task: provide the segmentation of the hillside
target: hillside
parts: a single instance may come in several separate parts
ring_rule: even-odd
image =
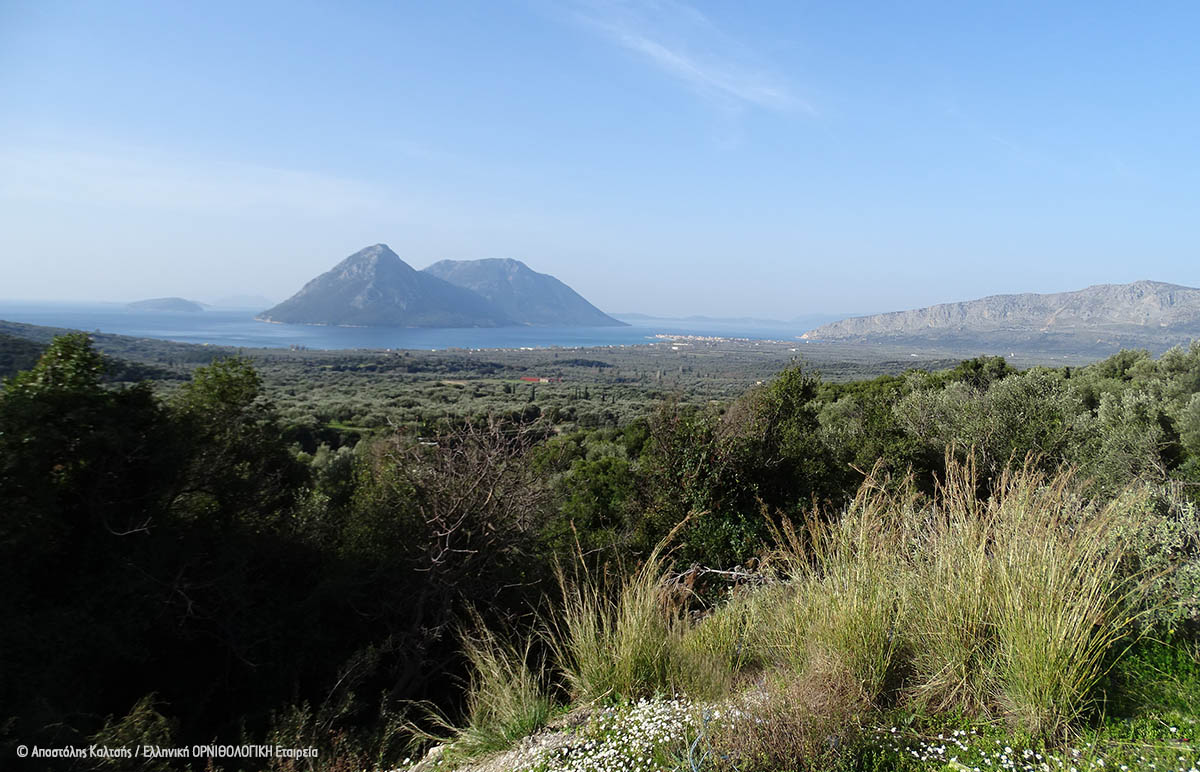
[[[31,373],[0,388],[0,500],[10,504],[0,549],[10,588],[1,637],[11,673],[4,744],[49,748],[66,731],[95,747],[196,747],[223,742],[312,750],[312,772],[359,769],[423,772],[706,772],[1147,769],[1193,772],[1200,701],[1200,662],[1196,662],[1200,546],[1191,491],[1200,469],[1196,414],[1200,345],[1157,359],[1132,351],[1086,367],[1016,371],[1002,360],[978,358],[946,370],[833,385],[777,347],[789,363],[740,394],[674,389],[614,348],[584,360],[575,352],[282,352],[213,360],[167,388],[103,383],[98,348],[82,333],[52,340]],[[623,418],[613,404],[632,376],[654,385]],[[356,396],[374,387],[362,424],[332,384]],[[330,695],[335,724],[297,695]],[[703,355],[643,346],[691,369]],[[736,372],[748,378],[766,343],[750,345]],[[425,710],[401,725],[392,704],[418,704]],[[577,367],[568,381],[535,378],[555,367]],[[395,685],[394,703],[381,700],[369,684]],[[54,669],[39,667],[52,643],[61,654]],[[458,411],[480,397],[499,409]],[[248,656],[230,657],[231,642],[245,642]],[[418,743],[439,742],[413,765]],[[47,330],[0,323],[0,332]]]
[[[15,374],[19,371],[32,368],[37,362],[45,348],[37,343],[0,331],[0,378],[6,378]]]
[[[1128,284],[1092,286],[1078,291],[1048,294],[1029,293],[991,296],[971,301],[941,304],[919,309],[851,318],[819,327],[804,334],[801,338],[814,341],[962,344],[975,341],[1046,350],[1069,348],[1081,350],[1119,346],[1141,346],[1158,350],[1186,342],[1200,334],[1200,289],[1152,281],[1140,281]]]
[[[538,326],[626,326],[622,322],[600,311],[570,287],[553,276],[536,272],[516,259],[483,259],[470,261],[443,260],[425,268],[425,272],[457,286],[474,292],[484,297],[517,323]]]
[[[295,295],[256,317],[264,321],[287,323],[362,326],[457,327],[492,327],[515,323],[485,298],[427,273],[413,269],[385,244],[376,244],[353,254],[325,273],[310,281]]]

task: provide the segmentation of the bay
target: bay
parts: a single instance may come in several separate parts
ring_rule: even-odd
[[[192,313],[134,311],[121,304],[12,301],[0,300],[0,319],[31,324],[192,343],[252,348],[286,348],[295,346],[313,349],[411,349],[589,347],[646,344],[660,339],[655,336],[691,336],[769,340],[794,340],[804,329],[785,326],[772,327],[714,320],[692,322],[672,319],[629,319],[629,327],[392,328],[388,327],[342,327],[264,323],[254,319],[255,310],[213,309]]]

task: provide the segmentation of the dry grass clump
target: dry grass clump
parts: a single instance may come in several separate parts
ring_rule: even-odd
[[[548,637],[573,698],[580,700],[621,699],[632,700],[657,694],[668,694],[682,687],[701,693],[719,690],[705,685],[722,678],[728,673],[683,644],[690,624],[663,582],[664,562],[660,550],[655,550],[642,566],[612,589],[600,580],[586,577],[576,582],[559,573],[563,602],[559,617],[551,623]]]
[[[471,623],[460,635],[461,647],[470,669],[469,679],[466,685],[463,721],[457,724],[432,703],[418,703],[409,707],[423,708],[421,721],[407,718],[402,722],[411,753],[429,745],[442,746],[447,758],[463,759],[508,749],[518,741],[540,730],[555,712],[557,704],[549,692],[548,671],[545,661],[537,661],[532,657],[534,637],[525,637],[519,645],[500,637],[487,626],[478,614],[471,613]]]
[[[465,726],[454,730],[454,750],[468,756],[505,749],[544,726],[555,709],[555,703],[547,692],[542,667],[535,670],[530,666],[532,639],[526,639],[520,647],[501,639],[476,619],[475,633],[463,637],[463,650],[472,670],[467,692]]]
[[[804,562],[795,548],[801,542],[790,536],[790,559],[799,589],[793,612],[801,617],[790,626],[797,630],[801,621],[806,624],[802,638],[792,643],[790,659],[804,678],[823,672],[849,678],[858,683],[865,698],[874,703],[889,701],[902,669],[903,632],[909,588],[903,553],[896,547],[903,542],[902,522],[897,504],[907,505],[907,501],[867,482],[841,520],[827,524],[814,519],[808,525],[808,562]]]
[[[723,680],[717,678],[716,685],[731,681],[737,674],[757,672],[774,659],[775,639],[783,634],[779,612],[796,594],[796,587],[779,582],[758,586],[737,588],[730,598],[714,612],[706,615],[685,631],[680,646],[690,659],[709,663],[724,673]]]
[[[559,662],[577,698],[634,698],[681,689],[701,699],[727,691],[740,674],[774,668],[789,672],[813,702],[823,683],[837,704],[852,690],[855,702],[881,709],[902,705],[927,713],[949,712],[1005,721],[1034,736],[1059,735],[1093,705],[1104,666],[1115,645],[1130,635],[1136,612],[1129,600],[1139,581],[1121,574],[1122,559],[1129,547],[1122,523],[1141,508],[1127,496],[1102,507],[1077,496],[1070,471],[1045,475],[1033,462],[1004,472],[987,500],[980,499],[974,465],[947,459],[947,472],[931,500],[920,498],[910,480],[867,480],[850,506],[836,520],[813,516],[798,528],[785,521],[777,535],[781,546],[772,560],[781,582],[741,593],[695,625],[672,608],[661,578],[665,567],[658,552],[610,595],[595,583],[563,583],[565,607],[557,639]]]
[[[763,694],[751,693],[734,706],[726,708],[706,724],[706,757],[714,771],[761,772],[825,770],[838,768],[857,753],[864,736],[863,727],[871,706],[857,680],[847,671],[814,670],[807,678],[786,677]]]
[[[913,613],[910,625],[915,676],[913,690],[928,708],[1002,717],[1035,736],[1057,735],[1091,706],[1109,649],[1129,635],[1137,612],[1130,601],[1140,582],[1121,574],[1121,560],[1128,546],[1120,537],[1122,523],[1137,507],[1125,497],[1099,507],[1075,495],[1070,471],[1047,476],[1029,465],[1004,472],[991,498],[983,503],[975,497],[974,470],[968,465],[950,465],[946,478],[919,529],[912,537]]]
[[[1025,473],[1005,476],[990,512],[995,522],[992,598],[996,639],[994,665],[998,685],[996,702],[1007,717],[1036,736],[1057,734],[1091,706],[1108,651],[1131,633],[1137,611],[1130,601],[1138,585],[1120,574],[1124,545],[1117,536],[1130,504],[1120,499],[1103,508],[1092,508],[1071,494],[1067,474],[1046,481]]]
[[[1129,601],[1137,582],[1121,576],[1123,518],[1136,507],[1125,499],[1097,507],[1074,495],[1069,471],[1047,476],[1030,464],[1004,473],[987,501],[977,498],[974,467],[949,460],[947,475],[931,501],[921,501],[910,484],[878,484],[869,478],[842,518],[830,523],[813,518],[800,530],[784,525],[782,557],[795,592],[772,615],[775,658],[811,684],[820,672],[848,673],[871,703],[882,707],[904,702],[931,712],[949,711],[1006,720],[1037,736],[1057,735],[1091,706],[1109,649],[1129,634],[1135,613]]]
[[[916,702],[931,712],[954,710],[976,715],[988,712],[996,686],[993,670],[997,631],[992,600],[994,593],[993,519],[985,514],[987,503],[976,499],[974,466],[951,464],[933,505],[922,511],[913,511],[908,537],[912,553],[910,563],[913,585],[908,633],[914,678],[911,688]]]

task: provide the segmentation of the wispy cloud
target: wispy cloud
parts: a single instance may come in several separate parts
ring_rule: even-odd
[[[679,0],[577,0],[572,6],[574,19],[612,42],[634,53],[703,96],[723,103],[782,111],[817,112],[811,105],[796,96],[782,79],[768,70],[749,49],[723,32],[700,11]]]

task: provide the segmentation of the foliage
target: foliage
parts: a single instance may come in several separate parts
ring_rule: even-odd
[[[3,745],[165,737],[179,744],[234,737],[313,744],[350,765],[396,764],[404,706],[430,699],[488,748],[498,748],[546,719],[558,677],[576,699],[615,701],[683,691],[699,701],[768,685],[808,711],[793,716],[782,703],[761,711],[795,742],[762,747],[747,728],[727,750],[746,763],[802,755],[812,764],[863,764],[862,746],[813,717],[839,716],[842,726],[864,726],[895,714],[986,720],[1053,741],[1096,721],[1102,708],[1192,711],[1192,702],[1165,703],[1129,686],[1146,673],[1191,695],[1199,579],[1195,483],[1200,482],[1200,344],[1164,353],[1126,352],[1086,367],[1017,371],[1002,359],[983,357],[944,371],[914,370],[851,383],[821,382],[809,365],[779,370],[786,347],[762,357],[718,343],[578,357],[568,352],[254,352],[250,355],[164,343],[134,365],[186,380],[128,384],[133,369],[103,355],[86,335],[44,340],[0,392],[0,615],[0,703],[7,709]],[[146,354],[133,343],[96,336],[122,356]],[[1122,655],[1139,636],[1171,643],[1165,660],[1144,642]],[[555,634],[526,645],[536,617]],[[556,582],[552,566],[568,562],[579,568]],[[654,548],[673,532],[671,561]],[[652,751],[664,766],[679,744]],[[529,385],[518,377],[569,378]]]
[[[191,459],[186,474],[178,478],[177,506],[191,517],[211,521],[215,517],[237,518],[256,527],[268,527],[264,519],[283,514],[294,497],[294,491],[306,482],[308,470],[296,462],[282,440],[280,428],[271,405],[264,395],[261,380],[249,362],[243,359],[225,359],[196,370],[192,379],[174,394],[170,404],[189,447],[187,452]]]
[[[122,719],[116,720],[110,716],[102,729],[91,737],[90,741],[97,745],[112,748],[151,746],[166,748],[174,748],[177,729],[174,723],[163,715],[155,704],[155,695],[149,694],[137,701]],[[141,772],[170,772],[171,761],[162,757],[157,759],[141,756],[135,759],[106,758],[100,761],[98,769],[117,769]]]
[[[1195,636],[1200,625],[1200,519],[1195,502],[1185,496],[1182,487],[1175,485],[1168,487],[1149,487],[1144,489],[1137,509],[1117,527],[1117,536],[1129,544],[1124,573],[1143,575],[1145,583],[1145,612],[1138,623],[1151,635],[1162,637],[1177,635],[1187,638]]]
[[[682,535],[679,556],[684,561],[723,566],[736,565],[755,557],[765,542],[770,524],[761,512],[795,514],[818,500],[835,495],[840,477],[830,451],[821,438],[815,405],[818,381],[795,366],[767,385],[749,392],[722,414],[666,405],[652,421],[650,439],[641,464],[648,479],[645,530],[640,542],[644,548],[690,515],[691,521]]]

